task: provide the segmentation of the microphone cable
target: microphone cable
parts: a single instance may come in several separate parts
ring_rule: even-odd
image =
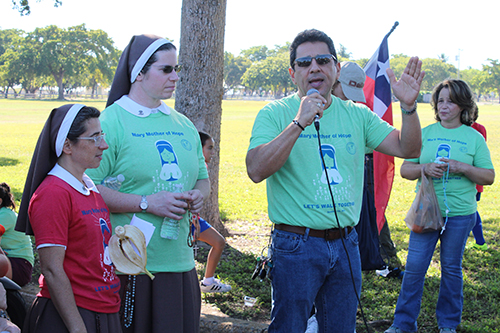
[[[358,302],[362,318],[366,328],[367,332],[370,333],[371,331],[367,323],[364,313],[360,298],[357,292],[353,273],[352,266],[348,251],[345,244],[342,234],[338,216],[334,199],[334,196],[330,184],[330,182],[326,166],[324,159],[321,142],[319,130],[319,120],[314,122],[317,133],[318,142],[322,164],[325,172],[326,180],[328,187],[331,199],[337,226],[340,232],[342,244],[347,257],[352,282],[355,295]],[[361,285],[362,283],[362,277],[361,279]]]

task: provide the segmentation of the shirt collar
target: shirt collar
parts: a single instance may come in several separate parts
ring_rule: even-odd
[[[130,113],[134,115],[142,118],[147,117],[151,114],[159,111],[169,116],[171,112],[169,107],[162,101],[159,107],[151,109],[141,105],[128,97],[128,95],[125,95],[115,102],[124,109]]]
[[[86,196],[90,195],[90,191],[95,191],[93,192],[99,193],[98,189],[90,178],[85,174],[83,174],[83,181],[85,184],[85,186],[75,177],[68,171],[58,164],[56,164],[53,168],[48,174],[49,175],[55,176],[59,178],[71,186],[76,190]]]

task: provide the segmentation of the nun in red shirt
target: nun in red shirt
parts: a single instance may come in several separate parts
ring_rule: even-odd
[[[93,182],[85,173],[85,169],[98,167],[104,151],[108,148],[99,120],[100,113],[97,109],[79,104],[63,106],[52,111],[39,138],[33,157],[26,182],[16,228],[29,234],[34,234],[39,255],[42,274],[39,281],[41,289],[30,309],[24,325],[23,332],[94,332],[108,333],[122,332],[119,316],[120,299],[118,293],[120,283],[109,256],[108,244],[111,233],[109,210]]]

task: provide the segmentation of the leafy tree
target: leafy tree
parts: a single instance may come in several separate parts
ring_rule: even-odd
[[[267,90],[272,90],[275,96],[279,96],[282,91],[285,95],[289,88],[293,87],[293,83],[288,72],[289,64],[288,53],[281,53],[277,55],[269,57],[261,61],[255,62],[250,66],[242,77],[242,81],[244,85],[254,91],[262,89]]]
[[[7,30],[0,30],[0,85],[5,86],[5,98],[7,98],[9,89],[13,90],[16,97],[17,93],[13,87],[21,83],[21,76],[22,72],[19,68],[21,64],[19,57],[19,49],[22,44],[23,32],[22,30],[14,29],[9,29]]]
[[[27,43],[31,45],[36,56],[35,62],[37,74],[43,76],[52,76],[57,84],[59,92],[58,99],[63,101],[64,97],[64,80],[71,77],[73,82],[80,75],[96,68],[107,73],[110,78],[111,74],[111,68],[105,69],[112,63],[110,59],[116,58],[116,51],[113,46],[111,41],[104,32],[99,30],[95,31],[88,31],[83,23],[82,25],[62,29],[53,25],[43,28],[38,28],[33,32],[28,34],[26,39]]]
[[[488,58],[490,65],[483,65],[483,71],[485,71],[488,75],[488,81],[487,85],[492,89],[496,90],[498,95],[500,96],[500,66],[499,60],[496,60]],[[500,102],[500,97],[499,98],[499,104]]]
[[[224,78],[225,86],[229,89],[235,88],[237,86],[242,84],[242,77],[245,72],[251,65],[251,60],[241,56],[235,57],[232,53],[226,52],[224,54]]]
[[[18,10],[22,17],[24,15],[28,15],[31,13],[31,9],[29,5],[29,1],[27,0],[23,0],[15,1],[17,0],[12,0],[13,8],[16,10]],[[54,7],[58,7],[58,6],[62,5],[62,1],[60,0],[54,0]],[[41,0],[36,0],[39,1]]]
[[[409,56],[402,54],[393,54],[391,59],[390,60],[390,67],[393,71],[397,78],[399,79],[403,73],[410,58]]]
[[[17,29],[7,29],[5,30],[0,30],[0,55],[2,55],[6,50],[8,48],[12,46],[12,44],[18,43],[20,38],[25,34],[23,30]]]
[[[456,68],[453,65],[445,63],[438,59],[432,58],[426,58],[422,60],[422,69],[426,73],[422,83],[422,90],[431,90],[440,82],[448,78],[456,76],[457,72]]]
[[[246,58],[250,60],[253,64],[253,62],[257,62],[266,59],[269,55],[269,50],[267,46],[255,46],[248,49],[241,51],[241,55]]]
[[[103,30],[89,30],[89,40],[92,47],[90,51],[90,57],[87,58],[84,75],[80,80],[85,87],[91,88],[91,93],[92,99],[97,92],[98,85],[109,86],[112,82],[119,59],[119,52],[113,47],[113,42]]]
[[[20,84],[21,79],[20,72],[15,70],[13,65],[18,62],[18,53],[8,48],[0,57],[0,84],[5,87],[5,98],[7,98],[9,89],[12,89],[14,92],[14,96],[17,96],[17,92],[14,87]]]
[[[474,93],[475,93],[478,100],[480,96],[489,92],[488,81],[488,72],[470,68],[465,70],[460,71],[461,79],[468,83]]]
[[[263,62],[264,68],[264,73],[266,76],[268,86],[270,87],[276,97],[278,98],[282,92],[286,95],[289,87],[293,87],[293,83],[290,77],[288,69],[289,67],[289,56],[285,53],[280,53],[278,55],[266,58]]]
[[[341,61],[347,61],[351,58],[352,54],[351,52],[347,52],[347,48],[344,45],[340,44],[339,43],[339,48],[335,51],[337,51],[337,55],[339,58],[340,61],[340,58],[344,59],[346,59]]]
[[[280,54],[285,54],[288,56],[291,43],[289,42],[288,42],[284,44],[286,45],[275,45],[275,47],[273,50],[269,50],[268,52],[268,56],[276,56]]]
[[[438,55],[438,60],[439,60],[444,63],[447,63],[449,58],[450,57],[447,57],[444,53],[440,53],[442,54]]]
[[[264,73],[265,69],[264,61],[255,62],[247,69],[242,77],[242,84],[253,91],[261,89],[265,89],[265,90],[269,89],[267,82],[267,78]]]

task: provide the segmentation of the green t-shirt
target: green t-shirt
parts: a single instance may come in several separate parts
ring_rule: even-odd
[[[1,238],[0,247],[7,253],[7,257],[18,258],[22,258],[34,265],[34,258],[31,240],[29,236],[22,232],[15,231],[15,227],[17,219],[17,214],[12,210],[6,207],[2,207],[0,210],[0,224],[3,225],[6,231]]]
[[[358,223],[362,199],[365,147],[374,149],[395,129],[363,105],[341,100],[332,95],[332,104],[326,109],[320,122],[320,137],[326,168],[325,174],[319,149],[317,133],[313,125],[307,127],[296,141],[288,159],[281,169],[267,179],[267,191],[269,216],[272,222],[321,229],[325,229],[337,227],[330,195],[326,179],[326,174],[328,175],[341,227],[354,226]],[[273,140],[292,122],[300,106],[300,97],[295,94],[267,105],[257,114],[250,141],[249,150]]]
[[[490,157],[490,153],[483,136],[477,131],[470,126],[462,125],[460,127],[453,129],[444,128],[439,122],[425,127],[422,131],[422,148],[420,157],[415,159],[409,159],[406,161],[422,164],[433,162],[439,157],[444,157],[468,164],[480,168],[493,169],[493,165]],[[476,192],[476,184],[463,175],[449,173],[447,181],[444,185],[446,190],[443,192],[443,178],[433,179],[434,187],[443,217],[447,208],[444,202],[444,198],[445,192],[449,211],[448,216],[463,216],[472,214],[477,211]],[[417,191],[420,185],[421,180],[417,181]]]
[[[177,192],[192,190],[198,180],[208,178],[198,131],[188,118],[167,106],[163,105],[171,114],[161,112],[151,113],[146,117],[134,115],[121,107],[117,102],[102,111],[100,118],[103,131],[107,134],[106,141],[110,148],[105,151],[99,168],[85,171],[97,185],[106,177],[122,174],[125,178],[119,192],[143,195],[148,195],[162,191]],[[193,250],[187,244],[190,221],[186,213],[180,224],[180,232],[177,240],[162,239],[159,232],[164,218],[147,213],[135,213],[139,217],[153,224],[156,228],[147,248],[147,269],[152,272],[185,272],[195,268]],[[112,214],[110,219],[113,226],[129,224],[134,213]]]

